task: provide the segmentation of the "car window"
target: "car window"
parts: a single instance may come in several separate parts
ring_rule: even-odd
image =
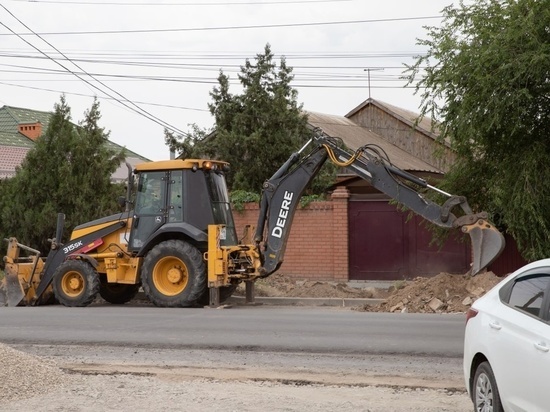
[[[538,317],[547,319],[547,313],[540,313],[543,306],[545,297],[548,293],[548,289],[550,284],[550,275],[542,274],[540,275],[532,275],[518,279],[513,283],[508,302],[510,306]]]

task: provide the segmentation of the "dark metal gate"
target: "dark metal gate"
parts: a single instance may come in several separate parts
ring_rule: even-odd
[[[441,249],[438,245],[430,245],[432,236],[426,225],[431,224],[415,214],[409,220],[409,213],[397,210],[396,206],[384,201],[350,201],[349,206],[349,240],[350,280],[392,280],[411,279],[417,276],[434,276],[442,272],[455,273],[465,273],[469,269],[470,259],[470,247],[468,241],[459,241],[450,236]]]

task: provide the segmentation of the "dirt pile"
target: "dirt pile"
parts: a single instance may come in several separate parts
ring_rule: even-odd
[[[491,272],[487,272],[476,276],[442,273],[432,278],[419,277],[408,283],[403,287],[392,292],[382,304],[371,306],[366,305],[361,309],[366,311],[393,312],[436,313],[446,313],[465,312],[475,300],[482,296],[503,279]]]
[[[259,297],[293,297],[316,298],[373,298],[388,295],[384,292],[370,287],[360,288],[351,287],[344,283],[313,281],[298,281],[284,275],[277,273],[267,278],[258,280],[255,285],[255,295]],[[244,295],[244,285],[240,285],[235,294]]]
[[[396,281],[389,290],[369,287],[352,287],[344,283],[312,281],[298,281],[280,274],[275,274],[267,278],[257,281],[255,289],[256,296],[273,297],[333,298],[374,298],[385,299],[382,304],[361,306],[356,310],[383,312],[438,313],[444,313],[465,312],[471,304],[503,279],[491,272],[487,272],[476,276],[442,273],[433,277],[418,277],[411,281]],[[244,295],[244,286],[240,286],[236,294]]]

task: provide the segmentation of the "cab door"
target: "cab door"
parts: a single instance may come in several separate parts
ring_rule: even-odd
[[[153,171],[151,172],[142,172],[139,177],[134,210],[130,239],[129,249],[132,251],[139,251],[147,242],[148,238],[166,223],[168,207],[167,200],[167,188],[170,176],[168,172],[164,171]]]

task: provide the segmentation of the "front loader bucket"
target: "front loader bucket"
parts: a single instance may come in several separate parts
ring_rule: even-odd
[[[474,276],[484,269],[496,259],[504,249],[505,243],[504,236],[490,223],[484,219],[478,219],[475,223],[462,226],[462,231],[470,235],[472,247],[472,263],[471,274]]]
[[[5,268],[5,276],[0,285],[0,306],[16,306],[22,301],[25,296],[23,288],[19,280],[19,277],[17,271],[15,271],[10,267],[11,265],[7,264]]]

